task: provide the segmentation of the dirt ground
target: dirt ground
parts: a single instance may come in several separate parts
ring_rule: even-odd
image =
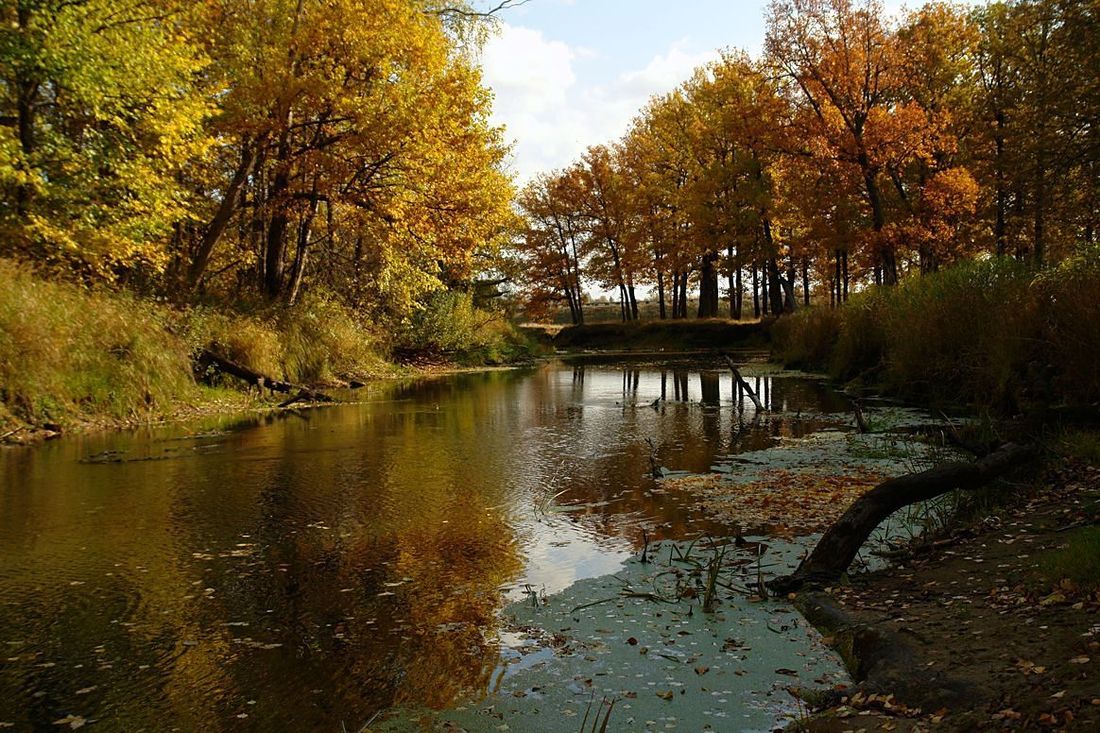
[[[873,695],[854,694],[824,713],[795,725],[798,729],[815,731],[936,730],[1100,731],[1100,590],[1076,588],[1040,575],[1037,567],[1043,555],[1064,546],[1072,529],[1097,523],[1097,503],[1100,498],[1100,468],[1072,462],[1047,472],[1013,504],[994,513],[928,553],[904,561],[903,567],[855,578],[849,585],[826,589],[825,597],[857,624],[878,630],[906,647],[911,666],[900,670],[898,680],[913,679],[912,686],[901,682],[897,696],[884,689]],[[937,692],[919,680],[938,679],[931,686],[954,692],[936,703]]]

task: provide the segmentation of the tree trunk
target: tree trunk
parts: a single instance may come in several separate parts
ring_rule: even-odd
[[[843,298],[843,302],[847,303],[849,296],[849,282],[848,259],[848,251],[845,249],[842,253],[842,268]]]
[[[283,406],[295,401],[306,400],[321,402],[334,402],[333,398],[302,386],[280,380],[263,374],[225,358],[207,349],[203,349],[197,359],[197,365],[202,373],[212,367],[224,373],[238,378],[256,387],[282,393],[298,392],[298,396],[282,405]]]
[[[299,226],[296,257],[291,271],[289,292],[287,300],[288,304],[292,306],[297,302],[306,267],[313,224],[318,206],[318,202],[316,198],[310,201],[309,206]]]
[[[680,312],[680,316],[683,320],[687,318],[688,308],[688,296],[689,272],[685,270],[681,275]]]
[[[258,146],[246,140],[243,145],[240,163],[224,192],[222,199],[214,216],[205,228],[200,242],[189,269],[187,283],[189,289],[193,289],[202,277],[207,267],[214,248],[220,239],[232,218],[241,200],[241,196],[258,160]]]
[[[930,500],[955,489],[972,490],[984,485],[1034,457],[1037,451],[1034,446],[1022,446],[1010,443],[974,463],[957,462],[944,464],[924,471],[887,480],[856,500],[848,509],[826,532],[810,554],[791,575],[775,579],[768,585],[780,593],[792,592],[807,583],[828,583],[836,580],[847,571],[863,544],[877,526],[894,512],[913,503]]]
[[[285,198],[290,186],[290,164],[289,133],[284,131],[279,143],[275,172],[268,198],[274,205],[275,209],[268,226],[266,246],[264,282],[265,292],[270,299],[276,299],[281,293],[284,287],[285,255],[289,216],[287,209],[288,203]]]
[[[997,133],[995,137],[996,147],[996,206],[994,230],[994,236],[997,256],[1004,256],[1007,251],[1007,234],[1006,219],[1008,200],[1004,166],[1005,136],[1004,130],[1006,118],[1004,110],[998,110],[996,114]]]
[[[734,279],[734,271],[735,267],[734,260],[734,248],[731,243],[727,249],[727,255],[728,269],[726,273],[729,309],[729,314],[731,318],[735,318],[736,308],[736,295]]]
[[[36,120],[36,107],[35,100],[38,95],[39,83],[18,73],[16,81],[16,116],[17,132],[21,151],[24,159],[22,163],[23,172],[29,179],[32,175],[32,156],[36,148],[35,130]],[[16,213],[21,220],[26,220],[30,212],[30,205],[33,194],[33,185],[29,183],[18,184],[16,192]],[[32,20],[31,13],[32,3],[17,3],[16,27],[18,31],[29,33]]]
[[[885,227],[885,213],[880,190],[868,157],[865,153],[860,153],[859,161],[864,173],[865,188],[872,215],[872,224],[875,235],[875,247],[878,254],[879,280],[886,285],[897,285],[898,277],[895,248],[893,244],[881,241],[881,234]]]
[[[737,320],[741,320],[743,315],[743,299],[742,276],[742,268],[739,262],[735,268],[735,279],[734,290],[735,296],[733,317]]]
[[[781,283],[777,260],[773,257],[769,257],[766,262],[767,274],[767,292],[769,303],[768,302],[770,313],[774,316],[778,316],[784,312],[783,303],[783,288]]]
[[[657,282],[659,301],[659,318],[664,321],[667,317],[665,294],[665,285],[664,274],[658,270],[657,277]]]
[[[751,265],[752,275],[753,304],[754,310],[754,318],[761,318],[761,303],[759,295],[759,287],[758,268],[757,264],[754,260]]]
[[[707,251],[702,257],[701,263],[699,291],[699,299],[697,313],[697,318],[714,318],[718,316],[719,303],[718,272],[717,265],[718,253],[714,251]]]
[[[803,299],[805,307],[809,307],[811,303],[809,273],[809,257],[805,255],[802,259],[801,268],[803,291]]]

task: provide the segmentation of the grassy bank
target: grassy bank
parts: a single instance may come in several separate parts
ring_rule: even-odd
[[[863,291],[840,309],[814,308],[779,320],[772,330],[774,354],[787,366],[822,370],[841,380],[859,379],[912,399],[934,403],[980,405],[1011,413],[1029,407],[1058,404],[1091,405],[1100,400],[1100,301],[1100,251],[1092,247],[1065,261],[1061,266],[1038,273],[1008,259],[992,259],[960,265],[939,273],[908,280],[898,287]]]
[[[291,309],[226,310],[208,307],[177,308],[125,293],[91,290],[73,284],[43,280],[16,263],[0,260],[0,341],[0,436],[25,426],[69,427],[80,424],[119,424],[155,420],[222,404],[232,410],[249,405],[235,379],[195,371],[196,355],[206,348],[256,371],[288,382],[321,386],[401,374],[403,369],[391,362],[395,354],[429,355],[464,365],[496,363],[528,354],[528,341],[503,317],[475,309],[467,296],[447,294],[427,303],[420,313],[389,331],[370,325],[336,301],[313,295]]]

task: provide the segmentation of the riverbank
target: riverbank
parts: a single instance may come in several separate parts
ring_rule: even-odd
[[[850,582],[798,595],[796,603],[845,660],[858,686],[826,701],[828,708],[794,726],[795,730],[829,733],[844,730],[1096,730],[1100,725],[1100,702],[1095,685],[1100,648],[1100,466],[1071,454],[1060,456],[1024,484],[992,505],[987,499],[935,540],[897,558],[897,567],[851,578]],[[1088,445],[1096,441],[1076,435],[1066,442]]]
[[[179,421],[212,414],[272,409],[288,396],[276,397],[210,364],[204,355],[211,352],[270,382],[277,380],[314,389],[347,387],[378,379],[401,378],[451,369],[528,360],[536,348],[501,315],[482,313],[463,297],[448,297],[430,305],[424,317],[412,319],[403,331],[387,332],[331,299],[311,295],[293,307],[238,309],[173,305],[127,293],[43,279],[17,263],[0,259],[0,279],[7,285],[0,293],[0,444],[35,442],[65,433]]]

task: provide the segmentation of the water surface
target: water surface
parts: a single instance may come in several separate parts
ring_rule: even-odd
[[[41,447],[0,452],[0,721],[21,729],[59,730],[54,721],[79,718],[101,730],[352,731],[394,707],[444,709],[485,694],[502,659],[499,610],[530,592],[553,594],[581,579],[611,574],[640,546],[643,527],[651,539],[682,539],[730,531],[702,516],[691,497],[661,490],[650,474],[651,443],[661,466],[703,473],[721,456],[768,447],[781,435],[798,436],[843,419],[847,404],[817,380],[780,375],[755,378],[758,390],[781,416],[753,425],[753,409],[718,366],[569,366],[556,363],[532,370],[466,374],[408,384],[378,385],[358,393],[362,403],[141,432],[68,438]]]

